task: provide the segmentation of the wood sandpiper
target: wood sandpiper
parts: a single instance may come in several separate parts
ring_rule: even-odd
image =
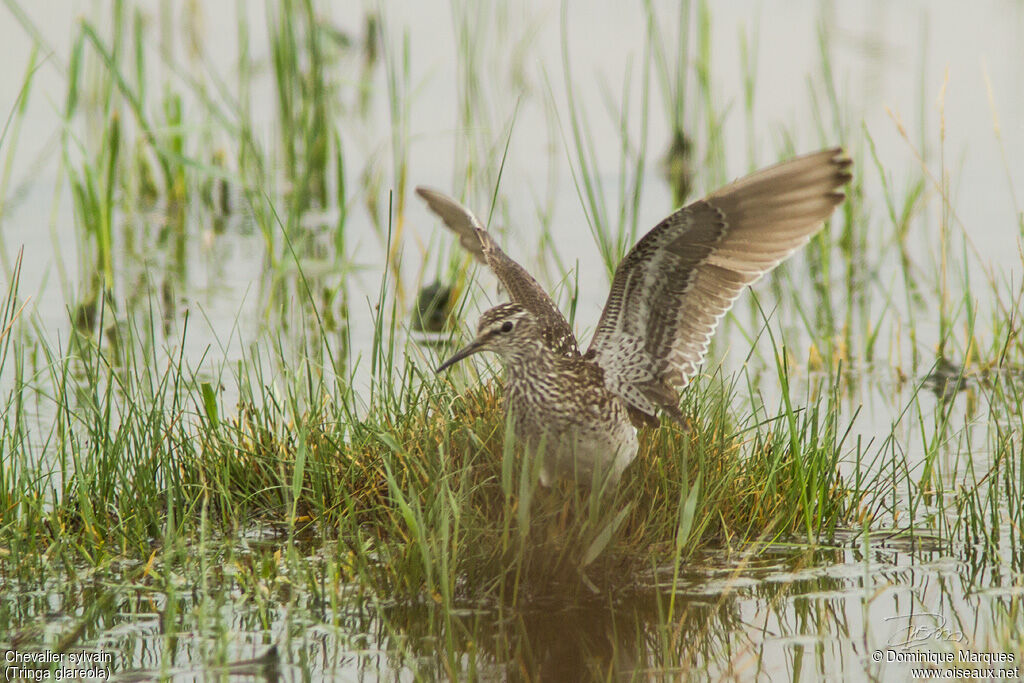
[[[557,477],[586,482],[601,476],[613,487],[638,451],[637,428],[658,425],[657,410],[685,425],[677,394],[697,372],[716,327],[743,290],[804,245],[845,198],[840,188],[851,180],[850,161],[839,147],[799,157],[751,174],[671,214],[638,241],[615,270],[610,292],[588,350],[582,356],[571,328],[542,287],[522,266],[505,254],[475,216],[455,199],[421,186],[415,190],[477,260],[490,267],[512,299],[485,312],[479,321],[476,338],[437,368],[438,373],[481,350],[497,353],[505,368],[506,409],[516,439],[541,458],[540,480],[546,487]]]

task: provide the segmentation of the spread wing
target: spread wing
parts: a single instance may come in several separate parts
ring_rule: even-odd
[[[718,323],[744,289],[804,245],[845,197],[839,189],[850,180],[850,161],[839,147],[800,157],[751,174],[672,214],[649,232],[631,250],[616,270],[610,293],[586,356],[595,360],[604,371],[605,386],[635,408],[653,417],[658,407],[680,420],[677,391],[696,374]]]
[[[416,188],[417,193],[459,239],[460,243],[476,260],[489,266],[507,291],[512,301],[517,302],[533,314],[541,323],[545,340],[555,352],[568,357],[579,357],[577,343],[570,326],[542,287],[523,267],[504,253],[471,211],[452,198],[438,191],[421,186]]]

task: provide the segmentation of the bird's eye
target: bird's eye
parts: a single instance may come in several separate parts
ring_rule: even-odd
[[[503,333],[507,333],[511,331],[513,328],[513,324],[511,321],[507,321],[502,325],[501,330]]]

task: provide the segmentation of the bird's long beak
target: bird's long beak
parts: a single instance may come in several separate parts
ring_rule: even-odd
[[[445,361],[436,369],[435,373],[440,373],[447,369],[456,363],[471,355],[475,354],[483,349],[483,340],[478,338],[457,352]]]

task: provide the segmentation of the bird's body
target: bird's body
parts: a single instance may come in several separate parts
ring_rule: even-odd
[[[716,326],[742,290],[803,245],[844,197],[839,188],[849,181],[849,162],[838,148],[802,157],[756,172],[672,214],[644,236],[618,265],[607,302],[587,352],[582,356],[571,329],[544,290],[520,265],[503,253],[472,213],[447,196],[425,188],[416,189],[472,255],[492,268],[513,300],[484,312],[474,341],[443,364],[438,372],[474,353],[486,350],[499,354],[506,371],[506,406],[516,439],[542,459],[541,478],[545,484],[558,477],[587,483],[599,478],[615,484],[638,450],[636,426],[656,425],[658,409],[680,422],[686,422],[678,409],[678,392],[698,370]]]
[[[615,482],[635,456],[638,448],[637,431],[630,421],[625,401],[605,388],[602,369],[593,360],[558,355],[543,343],[516,344],[515,352],[503,356],[505,372],[505,398],[514,434],[530,451],[543,457],[539,473],[544,486],[558,478],[589,482],[607,475]],[[499,310],[502,314],[528,316],[528,312],[518,309],[518,304],[507,304]],[[606,467],[595,472],[596,464]],[[537,334],[532,328],[528,333]]]

